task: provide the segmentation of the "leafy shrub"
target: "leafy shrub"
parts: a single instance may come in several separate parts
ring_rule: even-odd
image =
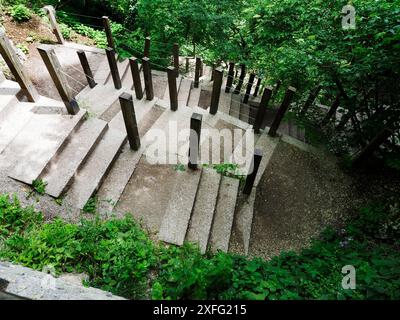
[[[90,221],[84,220],[78,225],[70,224],[57,219],[48,223],[43,223],[43,216],[30,208],[22,208],[17,198],[1,195],[0,200],[0,257],[40,270],[47,265],[52,265],[57,272],[84,272],[89,275],[89,284],[129,298],[176,299],[385,299],[400,299],[399,211],[398,198],[384,204],[378,204],[367,207],[342,230],[328,228],[306,249],[300,253],[284,252],[267,262],[258,258],[250,260],[243,256],[221,253],[201,255],[198,247],[186,243],[183,247],[156,245],[131,217],[101,221],[98,217]],[[356,269],[356,290],[346,290],[341,287],[343,275],[341,271],[344,265],[353,265]]]
[[[31,19],[32,15],[32,14],[31,10],[24,5],[22,4],[17,4],[12,7],[10,13],[13,20],[20,23],[25,21],[29,21]]]

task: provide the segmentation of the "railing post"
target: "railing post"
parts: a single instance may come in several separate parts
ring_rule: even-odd
[[[297,90],[293,87],[289,87],[286,92],[284,99],[276,115],[274,120],[268,133],[269,136],[276,136],[276,133],[285,114],[296,91]]]
[[[300,115],[304,116],[307,112],[309,108],[315,100],[319,93],[322,88],[322,86],[317,86],[310,94],[303,107],[300,113]]]
[[[213,62],[212,67],[211,77],[210,81],[213,81],[214,79],[214,72],[216,68],[216,64],[214,63]]]
[[[133,80],[133,85],[135,92],[136,97],[139,101],[140,100],[143,98],[143,89],[142,87],[140,75],[138,63],[138,59],[134,57],[133,57],[129,59],[129,62]]]
[[[146,37],[145,39],[144,52],[143,56],[149,58],[150,56],[150,51],[151,39],[150,37]]]
[[[198,88],[199,86],[200,71],[201,65],[201,58],[197,57],[196,58],[195,71],[194,88]]]
[[[50,22],[52,29],[53,32],[56,37],[59,44],[64,44],[65,42],[64,38],[61,32],[57,22],[56,19],[56,13],[54,7],[50,5],[48,5],[44,7],[44,8],[50,21]]]
[[[243,191],[243,194],[247,195],[251,195],[250,194],[254,185],[254,183],[260,164],[263,155],[262,150],[258,149],[256,149],[254,153],[254,154],[250,168],[251,172],[249,175],[248,173]]]
[[[334,115],[336,112],[340,104],[340,98],[341,94],[339,92],[336,97],[332,105],[324,119],[322,120],[321,125],[326,125]]]
[[[178,108],[178,99],[176,79],[176,70],[172,67],[168,67],[167,70],[168,81],[169,91],[170,103],[170,107],[172,111],[176,111]]]
[[[85,53],[83,50],[79,50],[77,53],[82,66],[84,72],[88,83],[90,88],[94,88],[97,84],[94,79],[93,77],[93,73],[92,72]]]
[[[257,81],[255,90],[253,94],[253,97],[257,97],[258,95],[258,94],[260,87],[262,79],[259,77]]]
[[[4,29],[0,27],[0,53],[12,73],[26,96],[29,102],[33,102],[38,101],[39,95],[28,76],[25,72],[22,64],[15,52],[12,46],[10,41],[7,37]]]
[[[256,134],[260,133],[260,130],[265,117],[265,114],[270,100],[272,96],[273,87],[266,87],[264,90],[262,98],[258,108],[255,120],[253,127],[254,131]]]
[[[254,83],[255,75],[254,73],[251,73],[249,79],[248,85],[247,86],[245,95],[243,101],[243,103],[247,104],[249,99],[252,87]]]
[[[188,73],[189,71],[189,57],[186,57],[185,60],[185,73]]]
[[[103,24],[107,39],[108,47],[114,49],[115,49],[115,45],[112,34],[110,22],[109,18],[107,16],[103,16],[102,18]]]
[[[243,85],[244,80],[246,73],[246,67],[243,63],[241,66],[241,73],[240,75],[238,84],[235,89],[233,93],[235,94],[239,94]]]
[[[152,79],[151,69],[150,60],[148,57],[143,57],[142,62],[143,71],[145,87],[146,97],[147,100],[153,100],[154,96],[153,86]]]
[[[231,88],[233,83],[234,75],[234,69],[235,65],[232,61],[231,63],[230,61],[229,66],[226,85],[225,91],[226,93],[230,93]]]
[[[369,156],[373,154],[374,151],[390,137],[393,133],[393,131],[387,128],[385,128],[380,131],[370,143],[356,156],[352,163],[352,166],[355,167],[359,165],[366,160]]]
[[[179,45],[176,43],[174,43],[173,48],[173,63],[175,71],[176,77],[180,76],[179,75]]]
[[[193,170],[196,170],[198,166],[199,153],[200,137],[201,133],[202,115],[197,113],[193,113],[190,122],[190,126],[189,149],[189,160],[188,167]]]
[[[140,148],[141,143],[140,142],[140,138],[136,119],[132,95],[125,92],[119,96],[119,99],[127,133],[128,140],[130,145],[130,148],[136,151]]]
[[[121,89],[122,87],[121,79],[119,73],[118,67],[117,65],[115,53],[114,49],[110,48],[106,48],[106,53],[110,69],[114,85],[115,88],[117,89]]]
[[[214,115],[216,114],[218,110],[220,97],[222,84],[223,76],[223,72],[220,68],[216,68],[213,73],[214,75],[214,79],[212,93],[210,109],[210,114]]]
[[[80,110],[78,104],[69,88],[68,83],[66,80],[60,64],[58,59],[55,53],[54,49],[44,48],[40,46],[37,48],[52,79],[66,107],[69,114],[73,115],[77,114]]]

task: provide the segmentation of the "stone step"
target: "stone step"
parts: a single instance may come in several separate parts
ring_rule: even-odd
[[[250,121],[250,111],[249,106],[245,104],[241,104],[240,108],[240,112],[239,119],[245,122],[249,123]]]
[[[268,165],[271,158],[280,140],[279,137],[271,137],[266,134],[266,133],[262,133],[264,134],[258,135],[258,139],[255,146],[256,149],[260,149],[263,151],[263,155],[259,168],[254,184],[255,187],[257,187],[260,180],[265,170]]]
[[[239,94],[232,94],[231,105],[229,112],[229,116],[230,114],[232,117],[240,119],[240,113],[242,96]]]
[[[189,228],[186,237],[186,241],[197,243],[199,246],[201,253],[205,253],[206,251],[215,210],[221,178],[221,175],[216,172],[216,170],[209,168],[203,168],[199,186],[193,210]]]
[[[18,93],[21,91],[20,87],[17,82],[7,80],[3,80],[1,83],[0,88],[0,122],[5,119],[5,118],[10,111],[10,109],[14,107],[19,101],[17,97]]]
[[[113,85],[97,85],[96,87],[89,91],[84,94],[79,94],[76,98],[80,107],[87,110],[89,114],[101,117],[113,104],[116,100],[117,101],[120,95],[125,89],[116,90]]]
[[[104,84],[106,81],[110,73],[110,69],[106,55],[104,55],[104,57],[99,65],[97,69],[94,73],[94,80],[99,84]]]
[[[114,162],[116,160],[123,145],[126,140],[126,134],[122,133],[121,131],[109,128],[99,142],[97,146],[91,154],[84,165],[77,173],[74,179],[74,182],[68,192],[67,192],[65,200],[72,205],[80,209],[82,209],[90,198],[99,188]]]
[[[195,87],[191,88],[191,89],[187,105],[190,107],[197,107],[199,104],[200,94],[201,92],[201,88],[193,88]]]
[[[222,87],[221,91],[219,104],[218,109],[219,112],[227,113],[229,116],[231,107],[232,99],[232,94],[230,93],[225,93],[225,89],[226,88]]]
[[[25,126],[30,120],[34,115],[34,113],[30,112],[35,106],[34,104],[25,102],[21,102],[12,107],[0,122],[0,154],[4,151],[9,144],[16,136]]]
[[[186,107],[188,104],[189,97],[192,84],[193,81],[190,79],[185,78],[181,80],[180,88],[178,94],[178,104],[179,108],[182,107]]]
[[[129,68],[129,59],[119,60],[121,59],[117,58],[117,64],[119,75],[122,83],[122,80],[126,74]],[[113,80],[110,72],[107,77],[105,82],[103,83],[106,85],[114,85],[113,82]]]
[[[46,166],[63,148],[68,138],[84,119],[86,112],[82,110],[76,116],[53,113],[36,113],[13,140],[9,144],[5,151],[7,157],[13,158],[16,163],[14,168],[10,173],[10,177],[25,183],[30,184],[41,175]]]
[[[99,205],[99,209],[101,212],[110,213],[114,208],[121,196],[125,188],[134,172],[143,153],[145,146],[142,145],[138,151],[133,151],[130,147],[128,142],[123,147],[121,153],[98,191],[97,196],[100,201]],[[149,130],[153,123],[157,120],[164,110],[154,106],[150,111],[145,114],[139,121],[138,119],[139,135],[142,137]],[[120,126],[114,128],[121,130]]]
[[[169,103],[170,99],[169,90],[169,86],[167,84],[163,98],[163,100],[168,101]],[[182,83],[182,77],[180,74],[177,79],[176,77],[176,83],[178,94],[179,96],[181,81]]]
[[[201,174],[201,170],[192,170],[188,169],[185,171],[180,173],[176,179],[172,194],[162,221],[159,234],[159,240],[178,245],[183,245],[196,196]]]
[[[47,182],[46,193],[57,198],[64,193],[73,181],[73,178],[75,174],[84,164],[99,141],[107,130],[107,124],[106,122],[96,118],[91,118],[83,123],[80,127],[71,137],[69,142],[61,153],[50,162],[41,177],[43,181]]]
[[[223,176],[221,182],[214,218],[209,241],[209,245],[213,251],[220,250],[224,252],[228,251],[234,217],[239,185],[239,180],[229,177]]]

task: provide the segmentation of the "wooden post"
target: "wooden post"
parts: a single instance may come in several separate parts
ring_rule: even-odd
[[[135,90],[135,94],[137,99],[140,100],[143,98],[143,90],[141,82],[140,73],[138,65],[138,59],[134,57],[133,57],[129,59],[129,62],[133,80],[133,86]]]
[[[186,57],[185,60],[185,72],[188,73],[189,71],[189,57]]]
[[[251,73],[249,79],[248,85],[247,86],[245,95],[243,101],[243,103],[247,104],[249,99],[252,87],[254,83],[255,75],[254,73]]]
[[[357,155],[353,161],[352,166],[354,167],[359,165],[363,163],[368,157],[372,155],[374,151],[378,149],[380,145],[384,143],[393,133],[393,131],[387,128],[385,128],[380,131],[370,143]]]
[[[324,119],[322,120],[321,125],[326,125],[333,116],[335,115],[340,103],[340,98],[341,94],[339,92],[336,97],[332,105]]]
[[[179,45],[176,43],[174,43],[173,48],[173,63],[175,70],[176,77],[180,76],[179,75]]]
[[[202,60],[201,59],[200,68],[200,74],[199,74],[201,78],[203,76],[204,70],[204,65]]]
[[[102,18],[103,24],[107,39],[108,47],[114,49],[115,49],[115,44],[113,38],[111,29],[110,22],[109,18],[107,16],[103,16]]]
[[[195,71],[194,88],[198,88],[199,86],[200,71],[201,65],[201,58],[197,57],[196,58]]]
[[[117,65],[115,53],[114,49],[110,48],[106,48],[106,53],[110,69],[114,85],[115,89],[121,89],[122,87],[121,79],[119,73],[118,67]]]
[[[257,97],[258,95],[258,94],[260,87],[262,79],[259,77],[257,81],[255,90],[253,94],[253,97]]]
[[[258,108],[257,113],[253,127],[254,131],[256,134],[260,133],[260,130],[264,120],[266,111],[270,100],[272,96],[273,88],[271,87],[266,87],[264,90],[262,98]]]
[[[196,170],[198,165],[199,152],[200,138],[201,133],[202,115],[197,113],[193,113],[190,122],[190,127],[189,150],[189,160],[188,167],[193,170]]]
[[[229,67],[227,79],[225,91],[226,93],[230,93],[231,88],[233,83],[234,75],[234,70],[235,64],[232,62],[230,62],[229,65]]]
[[[243,191],[243,194],[250,195],[252,189],[254,185],[254,183],[260,164],[263,155],[262,150],[258,149],[256,149],[254,153],[254,154],[250,168],[251,172],[247,176],[245,184]]]
[[[144,52],[143,56],[149,58],[150,52],[151,39],[150,37],[146,37],[145,39]]]
[[[304,116],[307,112],[309,108],[315,100],[319,93],[322,88],[322,86],[317,86],[310,94],[303,107],[300,113],[300,115]]]
[[[88,83],[90,88],[94,88],[97,84],[94,79],[93,77],[93,73],[92,72],[85,53],[83,50],[79,50],[77,53],[82,66],[84,72]]]
[[[153,86],[152,79],[151,69],[150,60],[148,57],[144,57],[142,60],[142,64],[144,77],[145,86],[146,98],[148,100],[153,100],[154,96]]]
[[[274,120],[268,133],[268,135],[272,136],[276,136],[276,133],[285,114],[296,91],[297,90],[293,87],[289,87],[286,92],[284,99],[276,115]]]
[[[61,32],[57,22],[56,19],[56,13],[54,7],[50,5],[48,5],[44,7],[44,8],[50,21],[50,22],[52,29],[53,32],[56,37],[59,44],[64,44],[65,42],[64,38]]]
[[[137,124],[132,95],[125,92],[119,96],[119,99],[127,133],[128,140],[130,145],[130,148],[136,151],[140,148],[141,143],[140,142],[140,138]]]
[[[23,66],[16,53],[10,41],[6,35],[4,29],[0,27],[0,53],[10,70],[13,75],[26,96],[29,102],[34,102],[39,99],[39,95],[28,76],[24,71]]]
[[[170,107],[172,111],[176,111],[178,108],[178,97],[176,79],[176,75],[174,67],[169,67],[167,68],[168,82],[169,91],[170,103]]]
[[[223,72],[221,68],[219,68],[214,70],[214,79],[212,93],[210,109],[210,114],[214,115],[216,114],[218,110],[220,97],[222,84],[223,76]]]
[[[78,113],[80,109],[77,102],[74,97],[66,80],[60,64],[58,59],[55,53],[54,49],[46,48],[40,46],[37,48],[52,79],[66,107],[69,114],[74,115]]]
[[[212,65],[212,70],[211,77],[210,81],[214,81],[214,72],[216,69],[216,65],[214,62]]]
[[[246,73],[246,67],[243,63],[241,66],[241,73],[240,75],[238,84],[235,89],[233,93],[236,94],[240,94],[241,89],[243,84]]]

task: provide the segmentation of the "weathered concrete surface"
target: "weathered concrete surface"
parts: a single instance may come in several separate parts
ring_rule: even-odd
[[[221,92],[220,94],[220,98],[218,110],[220,112],[222,112],[229,115],[231,107],[232,95],[231,93],[226,93],[225,90],[225,86],[222,86]]]
[[[129,68],[129,60],[127,59],[122,60],[122,61],[117,58],[117,66],[119,74],[121,81],[121,83],[123,79],[126,75]],[[111,78],[111,73],[109,73],[104,84],[111,85],[113,85],[112,76]]]
[[[183,78],[181,82],[180,87],[178,93],[178,106],[179,108],[184,107],[186,107],[188,104],[192,83],[193,82],[191,79]]]
[[[241,107],[242,95],[240,94],[232,94],[231,106],[229,111],[229,115],[233,116],[232,117],[240,119],[240,111]]]
[[[78,170],[84,163],[87,158],[91,153],[107,129],[107,123],[99,119],[91,118],[83,123],[72,136],[64,149],[47,165],[45,172],[41,177],[43,181],[47,182],[46,193],[56,198],[60,196],[70,184],[74,176]]]
[[[169,86],[167,84],[165,91],[165,92],[162,99],[169,102],[170,100],[169,90]],[[180,77],[176,78],[176,84],[177,92],[179,93],[182,80],[183,79],[182,76],[178,76]]]
[[[222,178],[217,202],[211,234],[209,242],[211,249],[215,251],[220,250],[226,252],[228,251],[235,210],[239,185],[239,181],[240,180],[224,176]]]
[[[195,107],[199,106],[200,92],[201,94],[201,88],[193,88],[195,87],[191,88],[190,95],[188,100],[188,104],[186,104],[190,107]]]
[[[196,170],[194,171],[189,169],[183,172],[180,172],[173,188],[172,194],[163,218],[159,234],[159,240],[178,245],[182,245],[184,241],[195,200],[201,175],[201,170]]]
[[[0,122],[5,119],[5,118],[12,108],[19,102],[17,96],[17,95],[21,90],[17,82],[7,80],[3,80],[0,85]]]
[[[76,174],[74,182],[66,196],[65,200],[69,203],[73,204],[76,207],[82,209],[95,191],[97,191],[102,182],[118,155],[123,143],[126,141],[126,134],[114,129],[109,129],[105,134],[80,171]]]
[[[85,287],[81,284],[74,283],[65,279],[56,278],[46,273],[33,270],[22,266],[16,265],[6,262],[0,262],[0,278],[7,280],[9,283],[5,292],[33,300],[125,300],[125,299],[102,290],[90,287]]]
[[[186,241],[197,243],[203,255],[206,251],[209,237],[214,215],[218,194],[221,179],[221,175],[213,169],[207,168],[203,168],[200,182],[193,210],[189,228],[186,237]]]
[[[107,214],[111,212],[120,198],[134,171],[143,153],[145,146],[142,145],[140,149],[136,152],[130,149],[129,144],[125,144],[118,158],[111,169],[99,190],[97,194],[99,201],[99,209],[102,213]],[[142,136],[148,131],[151,126],[164,111],[154,106],[139,122],[139,135]]]
[[[16,163],[15,167],[10,173],[10,177],[28,184],[39,177],[50,160],[52,160],[62,148],[66,140],[71,134],[76,127],[83,119],[85,115],[85,111],[81,110],[77,115],[73,116],[69,115],[51,114],[35,114],[16,137],[12,141],[4,151],[6,157]]]

